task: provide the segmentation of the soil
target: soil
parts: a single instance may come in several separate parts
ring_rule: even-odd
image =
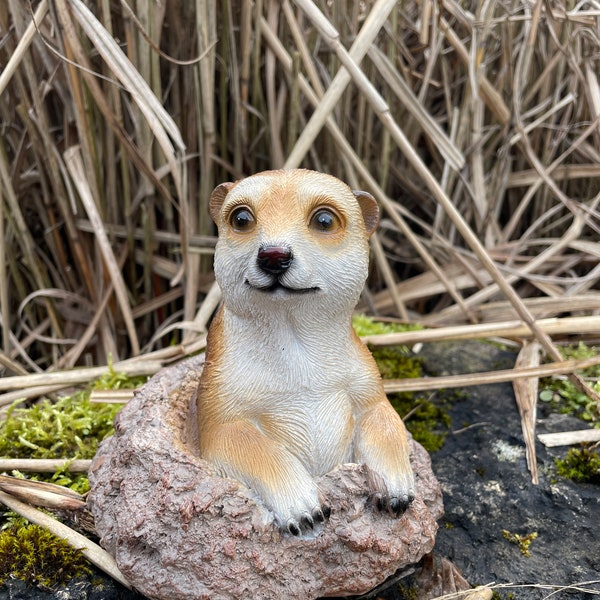
[[[444,405],[452,420],[443,448],[432,454],[433,469],[442,486],[446,514],[441,520],[434,553],[451,561],[472,585],[493,584],[498,597],[532,600],[545,598],[583,600],[600,594],[600,490],[597,485],[577,484],[558,477],[553,459],[564,456],[566,448],[546,448],[537,441],[536,446],[540,483],[533,486],[526,464],[520,420],[511,383],[435,392],[434,400]],[[426,370],[433,375],[464,373],[512,367],[516,354],[485,342],[427,344],[421,352]],[[105,600],[116,598],[131,600],[143,598],[99,576],[93,583],[77,581],[56,593],[32,589],[19,582],[10,582],[0,587],[0,600],[21,599]],[[546,404],[538,407],[537,433],[584,429],[585,424],[571,417],[546,412]],[[419,571],[418,564],[415,573],[401,580],[406,592],[400,592],[398,581],[391,581],[371,597],[389,600],[401,600],[415,597],[412,586]],[[537,534],[529,546],[529,557],[523,554],[518,544],[507,539],[502,531],[523,536]]]
[[[500,596],[527,599],[547,598],[558,589],[568,586],[579,587],[588,591],[563,590],[553,594],[552,598],[584,599],[600,593],[600,488],[596,485],[575,483],[557,476],[554,459],[566,455],[567,448],[545,448],[540,442],[536,442],[539,485],[532,484],[526,463],[520,420],[511,383],[469,387],[457,395],[451,390],[439,393],[439,397],[447,399],[452,425],[443,447],[432,455],[433,468],[442,486],[446,515],[441,521],[436,543],[436,551],[453,562],[472,585],[495,583],[502,586],[513,584],[518,587],[499,587]],[[511,368],[517,355],[486,342],[469,342],[459,345],[446,343],[427,345],[423,350],[426,369],[439,375]],[[546,405],[539,403],[536,432],[543,433],[581,429],[587,426],[581,421],[570,416],[548,413]],[[530,556],[523,555],[518,545],[506,540],[502,530],[523,536],[537,532],[529,548]],[[439,365],[443,365],[444,372],[439,372]]]

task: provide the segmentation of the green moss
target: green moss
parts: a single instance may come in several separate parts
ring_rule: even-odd
[[[558,474],[563,477],[567,478],[579,483],[583,483],[600,484],[600,457],[596,451],[583,447],[585,448],[573,448],[569,449],[564,459],[555,459]]]
[[[148,378],[131,378],[116,372],[111,368],[107,374],[91,385],[88,389],[62,398],[55,402],[45,399],[25,409],[14,404],[9,410],[6,419],[0,426],[0,457],[6,458],[55,459],[92,459],[101,441],[113,433],[113,420],[122,405],[118,404],[90,403],[90,389],[117,389],[137,387]],[[72,474],[65,468],[50,476],[40,475],[31,478],[51,481],[57,484],[69,487],[83,494],[89,489],[86,476],[79,474]]]
[[[390,322],[386,322],[380,321],[365,315],[359,314],[353,316],[352,323],[357,335],[361,336],[374,335],[402,332],[408,331],[421,330],[423,326],[416,324],[409,324]]]
[[[539,397],[541,401],[547,403],[552,409],[562,413],[572,415],[589,422],[593,422],[595,427],[600,427],[600,412],[596,402],[592,400],[585,394],[576,388],[568,378],[543,378],[540,383],[540,392]],[[595,357],[600,353],[600,348],[586,346],[581,342],[575,346],[567,346],[560,349],[564,359],[576,359],[580,360]],[[595,382],[590,385],[600,393],[600,364],[581,371],[583,377]]]
[[[121,406],[115,405],[89,403],[89,392],[80,392],[74,395],[62,398],[56,403],[44,400],[28,408],[11,407],[4,422],[0,428],[0,456],[5,458],[56,459],[89,459],[95,455],[98,445],[102,440],[113,432],[113,419]],[[87,491],[87,478],[80,474],[71,474],[64,468],[56,472],[49,480],[75,489],[81,493]]]
[[[406,419],[406,426],[416,440],[431,452],[439,450],[443,444],[447,430],[450,424],[450,417],[441,407],[436,405],[431,399],[409,392],[389,395],[390,402],[401,417]],[[382,347],[370,347],[371,352],[384,379],[396,379],[417,378],[423,376],[422,360],[411,353],[407,347],[398,345]],[[420,325],[410,325],[399,323],[382,322],[363,315],[355,315],[353,319],[353,325],[357,335],[362,336],[383,334],[423,329]]]
[[[422,397],[413,397],[406,394],[391,394],[390,399],[391,404],[401,416],[409,415],[405,422],[407,428],[416,440],[430,452],[434,452],[442,448],[450,423],[450,418],[447,412],[429,400]]]
[[[422,359],[411,354],[407,349],[402,346],[387,346],[385,347],[371,347],[370,350],[377,364],[382,377],[385,379],[395,379],[414,378],[422,376]]]
[[[113,369],[112,362],[109,362],[109,369],[107,373],[99,378],[92,384],[91,389],[97,390],[135,389],[148,381],[148,376],[131,376],[118,372]]]
[[[515,597],[513,592],[510,592],[506,595],[501,595],[501,593],[496,590],[494,590],[492,596],[492,600],[513,600]]]
[[[389,398],[392,405],[401,417],[406,418],[406,426],[416,440],[430,452],[438,451],[442,446],[451,421],[447,412],[428,398],[408,392],[391,394]],[[396,379],[415,378],[423,376],[422,361],[419,357],[414,356],[405,348],[400,346],[370,348],[383,379]]]
[[[66,583],[70,578],[92,574],[92,570],[89,563],[79,550],[74,549],[64,540],[55,536],[38,525],[27,525],[18,527],[14,526],[0,533],[0,584],[8,577],[20,579],[32,584],[46,588],[52,588]]]
[[[528,534],[523,535],[512,533],[506,530],[502,530],[503,537],[511,543],[518,545],[519,548],[522,555],[529,557],[531,556],[530,549],[531,542],[538,537],[538,532],[532,532]]]
[[[397,588],[398,595],[401,600],[417,600],[419,597],[419,592],[417,588],[413,585],[412,585],[402,581],[398,583]]]
[[[94,456],[100,442],[113,433],[113,421],[122,404],[90,403],[90,393],[91,389],[120,389],[137,387],[147,381],[146,377],[131,378],[116,372],[111,368],[107,374],[91,385],[88,389],[60,399],[54,403],[45,399],[25,409],[14,404],[7,414],[7,418],[0,426],[0,457],[13,458],[89,459]],[[42,528],[28,523],[10,511],[0,517],[2,531],[0,535],[0,583],[9,576],[17,578],[42,587],[53,587],[66,582],[73,577],[91,573],[90,565],[80,552]],[[84,493],[89,490],[87,475],[69,473],[67,467],[52,474],[27,474],[28,479],[50,481]],[[26,476],[14,470],[13,475],[20,477]]]
[[[79,393],[72,396],[65,397],[54,403],[44,400],[28,408],[18,408],[14,406],[9,410],[6,420],[0,429],[0,456],[16,458],[90,458],[95,454],[99,442],[112,432],[113,419],[121,406],[115,405],[94,404],[89,402],[89,394]]]

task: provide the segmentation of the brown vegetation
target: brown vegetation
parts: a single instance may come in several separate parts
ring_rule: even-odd
[[[333,173],[355,187],[371,190],[383,207],[383,222],[373,242],[374,267],[363,310],[436,326],[521,321],[554,362],[560,360],[554,342],[566,338],[597,340],[600,329],[600,219],[600,13],[592,3],[411,1],[329,2],[258,0],[254,3],[168,0],[156,3],[96,0],[6,1],[0,7],[0,113],[3,143],[0,152],[0,269],[1,361],[6,375],[108,362],[158,350],[172,357],[190,349],[168,349],[178,343],[202,345],[202,334],[219,297],[210,273],[214,231],[206,207],[213,185],[268,168],[304,166]],[[576,330],[565,325],[552,339],[536,319],[578,317]]]

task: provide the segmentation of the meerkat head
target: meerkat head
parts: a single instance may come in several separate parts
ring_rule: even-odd
[[[225,306],[241,315],[259,311],[273,311],[275,306],[283,306],[295,310],[310,303],[312,308],[328,313],[342,309],[352,310],[357,302],[367,276],[368,266],[368,239],[378,225],[379,211],[375,199],[367,192],[355,192],[335,177],[308,170],[280,170],[260,173],[234,183],[223,183],[213,191],[210,201],[210,214],[218,227],[219,235],[215,255],[215,275],[222,289]]]

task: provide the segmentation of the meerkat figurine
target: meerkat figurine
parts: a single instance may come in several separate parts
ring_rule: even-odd
[[[212,465],[220,475],[234,478],[252,489],[273,513],[278,524],[295,536],[327,518],[329,509],[314,480],[343,462],[365,463],[375,505],[395,516],[403,513],[413,499],[415,487],[404,424],[387,399],[375,361],[352,329],[351,318],[368,273],[368,239],[378,225],[379,211],[375,199],[367,192],[354,192],[334,176],[301,169],[262,172],[234,183],[222,183],[212,192],[209,211],[219,230],[214,269],[224,300],[209,329],[205,366],[200,379],[197,399],[200,455]]]

